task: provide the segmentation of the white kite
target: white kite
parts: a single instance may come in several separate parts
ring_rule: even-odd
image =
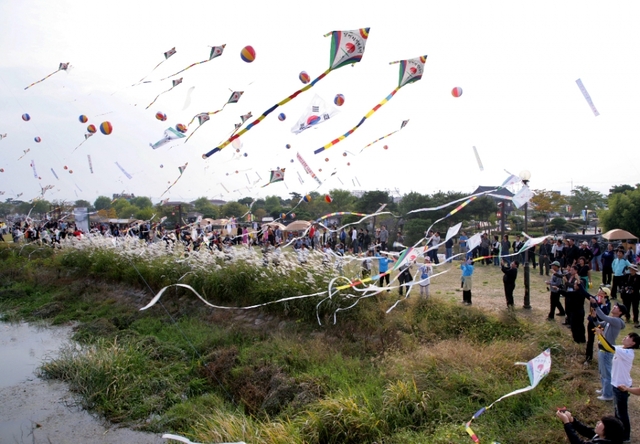
[[[326,103],[322,98],[317,95],[316,94],[303,114],[292,128],[291,131],[296,134],[298,134],[308,129],[316,126],[328,120],[336,114],[339,110],[335,107]]]

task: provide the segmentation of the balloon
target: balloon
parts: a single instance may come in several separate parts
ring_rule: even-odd
[[[155,115],[156,119],[160,120],[161,121],[166,121],[167,119],[167,117],[165,113],[158,111]]]
[[[239,173],[237,169],[235,172],[237,175]]]
[[[160,164],[160,168],[163,168],[163,164]]]
[[[286,148],[289,149],[291,148],[291,145],[290,144],[286,144]]]
[[[25,121],[29,121],[30,119],[30,115],[25,113],[25,114],[22,115],[22,119]]]
[[[241,51],[241,59],[246,62],[250,63],[254,61],[256,56],[254,48],[251,46],[245,46]]]
[[[347,152],[344,152],[343,155],[345,158],[347,156]]]
[[[293,219],[297,216],[296,215],[295,213],[291,213],[290,216],[291,219]]]
[[[332,198],[329,194],[325,195],[324,200],[328,203],[332,203]]]
[[[306,84],[310,82],[310,77],[305,71],[301,71],[299,75],[299,80],[304,84]]]
[[[325,161],[328,162],[329,162],[329,158],[325,158]]]
[[[322,172],[322,170],[320,167],[318,171],[321,172]]]
[[[303,200],[306,202],[311,202],[312,199],[310,195],[308,194],[304,196]]]
[[[68,171],[70,172],[68,173],[73,174],[73,171],[71,170]]]
[[[341,106],[344,104],[345,100],[345,98],[343,94],[337,94],[334,98],[334,104],[338,105],[336,106]]]
[[[280,121],[284,121],[286,119],[286,115],[284,113],[280,113],[278,116],[278,118]]]
[[[243,142],[238,138],[237,138],[233,140],[232,145],[234,148],[238,149],[242,148],[243,144]]]
[[[94,124],[91,124],[87,126],[87,131],[92,134],[95,133],[96,133],[97,129]]]
[[[240,151],[240,149],[236,149],[236,152],[239,153]]]
[[[100,130],[104,135],[108,135],[112,133],[113,128],[111,123],[107,121],[104,122],[100,124]]]
[[[294,159],[291,159],[290,162],[293,163],[294,163]]]
[[[388,145],[384,145],[383,148],[383,149],[387,150],[388,149]]]
[[[451,95],[452,93],[453,97],[457,97],[456,98],[461,96],[463,91],[461,87],[454,87],[451,92]]]
[[[68,166],[65,165],[64,168],[64,170],[68,170]]]
[[[86,123],[88,121],[88,117],[85,115],[80,115],[79,117],[79,121],[82,123]]]
[[[350,166],[350,162],[349,163],[348,161],[347,166]]]
[[[41,142],[41,138],[39,137],[35,137],[34,140],[36,143],[40,143]]]
[[[181,133],[186,133],[188,129],[186,125],[179,123],[176,126],[176,130]]]
[[[244,158],[245,157],[248,157],[248,153],[243,153]]]
[[[285,213],[281,213],[280,216],[281,219],[285,219],[286,218],[286,214]]]
[[[4,171],[4,169],[2,168],[0,168],[0,173],[3,173]]]

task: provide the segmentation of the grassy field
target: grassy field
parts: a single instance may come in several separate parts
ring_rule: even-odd
[[[560,316],[553,322],[546,321],[549,297],[539,270],[531,268],[531,310],[523,309],[523,269],[519,270],[515,310],[507,310],[499,267],[477,265],[473,280],[473,307],[463,306],[458,263],[441,265],[436,271],[448,271],[432,280],[430,299],[419,298],[417,287],[390,312],[385,313],[399,298],[396,289],[363,300],[351,310],[338,312],[334,326],[332,313],[349,302],[344,291],[320,306],[321,326],[315,318],[319,297],[274,304],[255,310],[223,310],[207,308],[185,289],[169,289],[159,304],[146,311],[139,311],[161,287],[179,281],[193,286],[212,303],[229,306],[242,306],[323,291],[336,270],[323,268],[318,256],[300,269],[294,262],[263,268],[260,254],[248,255],[239,260],[198,258],[181,255],[141,257],[134,248],[124,256],[101,248],[70,248],[60,251],[30,248],[0,248],[0,310],[7,320],[47,319],[54,323],[80,321],[74,336],[80,345],[67,348],[58,359],[43,364],[42,376],[68,381],[72,390],[79,394],[85,407],[112,421],[155,432],[170,432],[185,435],[198,442],[244,441],[250,443],[472,443],[462,426],[477,410],[510,391],[529,385],[525,368],[512,364],[529,360],[548,347],[552,349],[552,371],[535,390],[503,400],[475,421],[472,427],[482,441],[555,443],[564,441],[562,427],[554,414],[557,407],[566,406],[577,416],[594,423],[600,415],[613,413],[613,405],[596,400],[595,389],[599,387],[597,364],[584,368],[584,345],[574,344]],[[640,401],[631,397],[632,428],[640,417]],[[344,267],[346,277],[356,277],[357,263]],[[634,329],[629,324],[621,336]],[[595,289],[600,277],[594,272]]]

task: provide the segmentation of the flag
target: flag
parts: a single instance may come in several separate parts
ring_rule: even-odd
[[[339,110],[335,107],[326,103],[325,100],[317,95],[316,94],[303,114],[298,120],[291,130],[293,133],[298,134],[310,128],[318,125],[328,120],[336,114]]]

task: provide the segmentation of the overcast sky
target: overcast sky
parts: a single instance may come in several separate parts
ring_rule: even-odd
[[[527,168],[531,173],[531,187],[570,193],[571,186],[583,185],[606,194],[611,185],[638,182],[640,108],[638,43],[640,2],[555,1],[349,2],[328,0],[305,5],[297,1],[259,2],[255,0],[203,2],[102,1],[0,1],[0,133],[8,136],[0,141],[0,192],[25,200],[40,196],[41,186],[54,185],[44,196],[49,200],[89,199],[124,191],[158,200],[179,175],[178,166],[189,164],[183,176],[164,197],[182,201],[202,196],[232,200],[293,192],[326,192],[333,188],[400,192],[472,191],[479,185],[500,185],[508,171],[516,174]],[[371,28],[362,62],[336,70],[243,135],[239,154],[231,146],[203,161],[202,154],[227,139],[242,114],[258,115],[303,86],[297,76],[304,69],[313,79],[329,67],[330,31],[364,28]],[[404,87],[346,140],[316,156],[313,151],[346,132],[397,86],[399,65],[388,62],[428,55],[422,80]],[[239,102],[212,117],[186,144],[182,140],[154,150],[148,145],[159,140],[167,127],[188,123],[195,114],[220,109],[233,91],[245,91]],[[331,104],[339,92],[346,100],[330,120],[297,135],[290,131],[316,94]],[[227,45],[222,56],[181,73],[184,82],[145,109],[157,94],[170,88],[170,80],[158,81],[195,62],[208,59],[211,46]],[[112,135],[96,134],[74,152],[83,139],[88,123],[98,125],[105,120],[113,125]],[[131,87],[164,59],[163,53],[174,46],[178,52],[147,77],[155,82]],[[320,189],[295,158],[299,152],[323,182]],[[285,181],[260,188],[268,181],[270,169],[286,168]],[[73,66],[24,91],[24,87],[55,71],[61,61]],[[600,114],[596,117],[577,86],[580,77]],[[395,130],[408,118],[411,122],[401,131],[360,152],[365,145]],[[241,61],[240,52],[248,44],[257,51],[254,63]],[[189,88],[194,87],[190,105],[183,111]],[[472,148],[476,146],[485,171],[481,171]],[[154,117],[159,110],[169,117],[164,123]],[[451,89],[462,87],[462,97],[453,98]],[[80,114],[88,115],[87,125],[78,121]],[[23,112],[32,116],[28,123],[20,119]],[[286,113],[286,121],[278,121],[278,112]],[[132,176],[128,179],[115,162]],[[92,175],[87,156],[92,156]]]

